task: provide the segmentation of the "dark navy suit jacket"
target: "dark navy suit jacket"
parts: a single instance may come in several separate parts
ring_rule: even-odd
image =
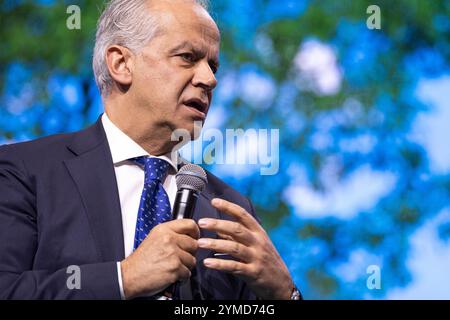
[[[92,126],[77,133],[54,135],[29,142],[0,146],[0,299],[120,299],[117,269],[117,261],[124,259],[124,245],[120,203],[112,159],[105,133],[100,119]],[[201,249],[197,253],[197,263],[191,278],[191,291],[188,295],[176,285],[175,298],[186,299],[191,296],[195,299],[252,299],[256,298],[243,281],[229,274],[205,268],[201,260],[214,253]],[[211,217],[223,219],[229,219],[210,205],[210,200],[215,196],[234,202],[254,214],[253,208],[249,200],[208,172],[208,185],[199,197],[194,218]],[[66,268],[72,265],[80,266],[81,289],[69,289],[67,282],[74,272]],[[202,230],[202,237],[217,237],[214,233]]]

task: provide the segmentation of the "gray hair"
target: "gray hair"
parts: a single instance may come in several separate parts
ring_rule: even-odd
[[[158,34],[159,30],[158,20],[155,15],[150,14],[149,7],[150,0],[111,0],[107,5],[100,17],[97,24],[97,29],[93,57],[93,70],[96,83],[103,98],[109,95],[113,85],[113,80],[109,72],[106,62],[106,51],[109,46],[114,45],[120,45],[125,47],[136,53],[146,45]],[[207,10],[208,8],[207,0],[193,0]]]

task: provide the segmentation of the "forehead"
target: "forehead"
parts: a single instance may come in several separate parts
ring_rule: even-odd
[[[160,36],[165,37],[167,41],[178,42],[184,42],[189,41],[192,45],[200,47],[207,47],[211,50],[218,50],[220,42],[220,33],[215,23],[208,13],[199,5],[192,1],[185,0],[183,1],[170,1],[162,1],[150,8],[157,13],[160,27]]]

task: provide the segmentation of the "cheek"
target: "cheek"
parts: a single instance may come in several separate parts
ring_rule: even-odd
[[[138,74],[136,78],[136,89],[138,90],[138,94],[145,96],[156,102],[163,102],[164,97],[167,97],[168,92],[168,88],[172,87],[171,82],[170,72],[168,72],[157,64],[150,67],[149,66],[140,69]]]
[[[165,82],[170,81],[170,73],[163,69],[164,68],[160,68],[154,67],[156,68],[146,68],[144,73],[143,71],[142,73],[142,77],[144,86],[146,84],[150,86],[155,86]]]
[[[146,84],[149,86],[155,85],[159,82],[167,81],[169,77],[170,71],[166,64],[163,60],[159,59],[158,60],[158,56],[147,55],[142,55],[142,59],[139,59],[136,65],[136,72],[138,75],[138,77],[142,82],[145,86]]]
[[[153,92],[160,100],[169,110],[173,110],[177,108],[182,99],[186,97],[185,92],[188,92],[187,89],[189,86],[190,82],[188,77],[183,77],[182,72],[178,71],[175,73],[171,73],[161,81],[158,80],[158,85]]]
[[[136,88],[138,92],[137,94],[153,106],[163,112],[173,112],[176,108],[186,88],[189,87],[191,80],[190,70],[178,66],[171,63],[171,61],[161,60],[158,61],[149,57],[145,57],[137,67]]]

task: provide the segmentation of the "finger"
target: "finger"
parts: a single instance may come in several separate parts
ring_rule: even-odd
[[[248,247],[241,244],[237,242],[226,240],[214,239],[206,238],[202,238],[198,240],[198,244],[200,248],[209,249],[213,250],[219,253],[225,253],[230,255],[242,261],[246,262],[250,262],[252,259],[252,252]]]
[[[215,219],[209,218],[204,218],[199,220],[199,224],[200,228],[221,233],[232,237],[236,241],[248,245],[253,243],[253,237],[251,232],[241,224],[237,222],[232,221]]]
[[[183,266],[184,266],[190,270],[196,265],[196,257],[187,252],[182,250],[178,250],[180,251],[177,253],[180,260]]]
[[[168,222],[166,222],[167,226],[171,228],[175,233],[188,235],[192,238],[197,239],[200,237],[200,232],[198,226],[194,220],[190,219],[177,219],[179,220],[175,220]]]
[[[189,253],[193,255],[195,255],[196,252],[198,248],[198,244],[196,240],[189,236],[182,234],[177,234],[177,244],[180,249]]]
[[[178,278],[177,280],[182,282],[185,281],[189,280],[189,277],[190,279],[192,273],[191,273],[190,269],[183,265],[182,265],[178,273]]]
[[[254,217],[243,208],[235,204],[225,200],[217,198],[215,198],[210,202],[214,207],[220,211],[233,217],[239,222],[251,230],[256,230],[260,228],[259,224]]]
[[[232,237],[232,236],[224,234],[225,233],[217,232],[217,235],[221,238],[227,240],[235,241],[234,240]]]
[[[204,265],[208,268],[222,271],[231,273],[237,276],[248,276],[250,273],[249,267],[247,264],[240,262],[232,260],[228,260],[213,258],[208,258],[203,261]]]

